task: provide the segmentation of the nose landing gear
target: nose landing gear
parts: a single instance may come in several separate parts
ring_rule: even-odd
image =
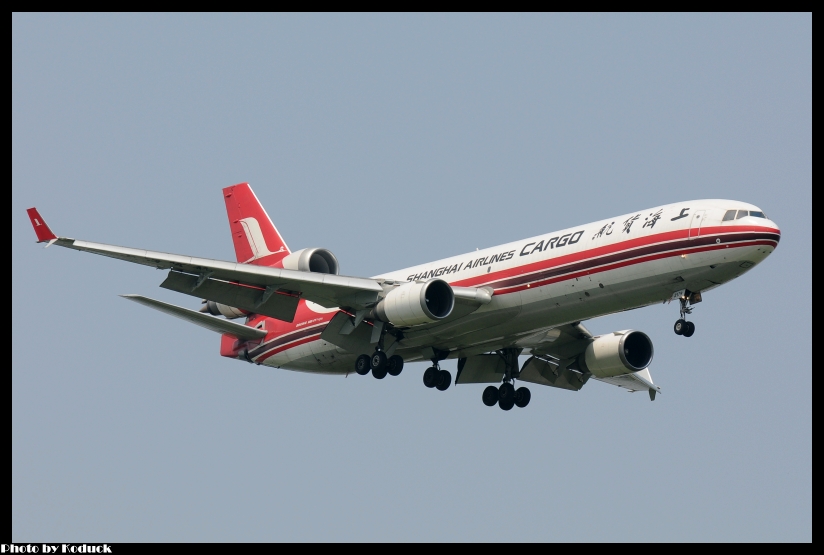
[[[686,315],[691,314],[693,309],[687,305],[687,303],[694,304],[701,301],[700,293],[691,293],[686,289],[683,294],[679,297],[680,309],[680,318],[675,322],[673,330],[676,335],[681,335],[685,337],[691,337],[695,331],[695,323],[686,320]]]

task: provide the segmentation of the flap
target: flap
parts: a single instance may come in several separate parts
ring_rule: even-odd
[[[343,312],[339,312],[332,319],[321,334],[321,339],[355,354],[359,354],[370,353],[374,351],[374,344],[378,342],[376,338],[373,342],[373,326],[363,321],[357,326],[352,329],[352,318],[347,314]],[[344,325],[351,329],[344,329]]]
[[[254,313],[268,316],[292,323],[300,300],[298,296],[282,293],[260,287],[253,287],[207,278],[198,285],[199,280],[198,276],[171,271],[165,280],[160,286],[167,289],[213,301]]]
[[[590,376],[567,369],[557,364],[553,364],[535,357],[530,357],[526,362],[520,372],[518,379],[522,381],[559,388],[576,391],[580,390],[587,381]]]
[[[456,384],[477,383],[501,383],[506,370],[506,364],[504,358],[497,354],[482,354],[461,359],[455,381]]]
[[[600,381],[626,389],[631,392],[640,391],[661,392],[661,388],[652,383],[652,379],[648,368],[637,372],[608,378],[594,378]]]

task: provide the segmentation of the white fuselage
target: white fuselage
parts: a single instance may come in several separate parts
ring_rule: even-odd
[[[542,340],[548,330],[559,325],[670,300],[677,291],[706,292],[749,271],[773,251],[781,237],[778,225],[764,217],[749,216],[723,221],[730,210],[745,210],[760,213],[758,207],[738,201],[698,200],[661,206],[384,274],[376,278],[401,283],[438,277],[455,286],[490,287],[494,292],[491,302],[468,315],[406,332],[397,352],[407,361],[424,359],[423,346],[434,346],[449,353],[449,358],[469,356],[510,346],[528,348]],[[306,303],[299,312],[291,328],[268,338],[250,353],[256,363],[298,370],[330,373],[349,372],[356,355],[321,340],[320,334],[337,310]]]

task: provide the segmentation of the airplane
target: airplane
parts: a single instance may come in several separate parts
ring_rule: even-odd
[[[122,297],[221,334],[220,356],[256,364],[298,371],[349,376],[351,372],[380,379],[399,375],[407,362],[430,361],[422,377],[425,387],[445,391],[452,383],[452,374],[439,366],[445,359],[458,359],[454,384],[490,384],[482,392],[482,403],[507,411],[528,406],[532,392],[520,382],[578,391],[592,378],[633,392],[647,391],[651,400],[661,391],[648,372],[655,351],[648,334],[632,329],[595,336],[580,323],[588,319],[655,304],[676,302],[680,311],[673,332],[686,338],[693,336],[696,324],[687,318],[705,293],[748,272],[772,253],[780,241],[780,229],[757,206],[733,200],[694,200],[659,206],[368,278],[340,275],[338,259],[324,247],[291,251],[247,182],[222,189],[237,262],[199,258],[103,244],[55,236],[35,207],[27,211],[39,242],[169,270],[160,287],[202,299],[201,309],[193,310],[132,293]],[[518,360],[521,355],[530,355],[522,366]]]

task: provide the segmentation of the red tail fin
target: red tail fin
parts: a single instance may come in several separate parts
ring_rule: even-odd
[[[274,266],[290,253],[289,249],[247,182],[223,188],[224,197],[237,260],[239,262],[265,266]]]

